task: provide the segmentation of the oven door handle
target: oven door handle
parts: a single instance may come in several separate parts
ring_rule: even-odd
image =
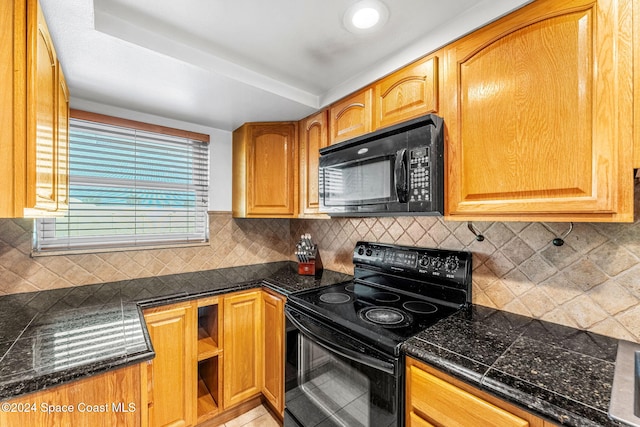
[[[343,345],[339,345],[313,333],[304,325],[302,320],[297,319],[292,315],[287,312],[286,314],[288,318],[299,331],[309,339],[315,343],[321,346],[330,352],[341,355],[346,358],[392,375],[396,374],[395,365],[364,354],[355,349],[348,348]]]

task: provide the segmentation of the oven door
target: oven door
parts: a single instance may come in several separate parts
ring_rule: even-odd
[[[285,313],[293,326],[287,335],[287,365],[294,368],[289,370],[295,376],[286,380],[285,411],[285,427],[342,426],[356,427],[379,426],[401,426],[402,388],[398,358],[383,354],[343,333],[327,326],[288,306]]]
[[[322,211],[332,214],[348,213],[393,212],[407,211],[408,192],[407,159],[407,141],[405,135],[394,135],[389,138],[346,147],[321,155],[319,169],[319,184],[320,200]]]

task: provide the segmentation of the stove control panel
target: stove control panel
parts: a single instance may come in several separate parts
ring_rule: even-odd
[[[354,264],[373,268],[377,270],[407,274],[418,277],[423,280],[434,279],[450,282],[460,283],[466,281],[471,272],[471,253],[462,251],[454,251],[383,244],[367,242],[358,242],[354,250],[353,259]]]

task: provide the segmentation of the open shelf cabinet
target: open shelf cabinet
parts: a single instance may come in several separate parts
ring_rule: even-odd
[[[197,404],[197,422],[200,423],[219,414],[222,394],[221,370],[222,366],[222,350],[221,341],[222,309],[221,298],[211,297],[198,300],[198,333],[197,356],[198,367]]]

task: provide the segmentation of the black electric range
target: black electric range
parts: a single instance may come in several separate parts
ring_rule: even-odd
[[[364,242],[358,242],[354,250],[354,280],[330,286],[303,291],[290,296],[288,301],[289,305],[350,334],[389,354],[398,355],[400,344],[439,320],[468,305],[471,301],[471,274],[472,258],[470,252],[422,248]]]
[[[401,343],[438,321],[468,306],[471,301],[471,278],[472,256],[467,252],[411,247],[365,242],[358,242],[353,252],[354,280],[295,293],[288,297],[285,307],[288,322],[286,344],[287,377],[285,383],[285,427],[321,427],[332,426],[369,427],[377,426],[396,427],[405,425],[404,414],[404,364],[400,352]]]

